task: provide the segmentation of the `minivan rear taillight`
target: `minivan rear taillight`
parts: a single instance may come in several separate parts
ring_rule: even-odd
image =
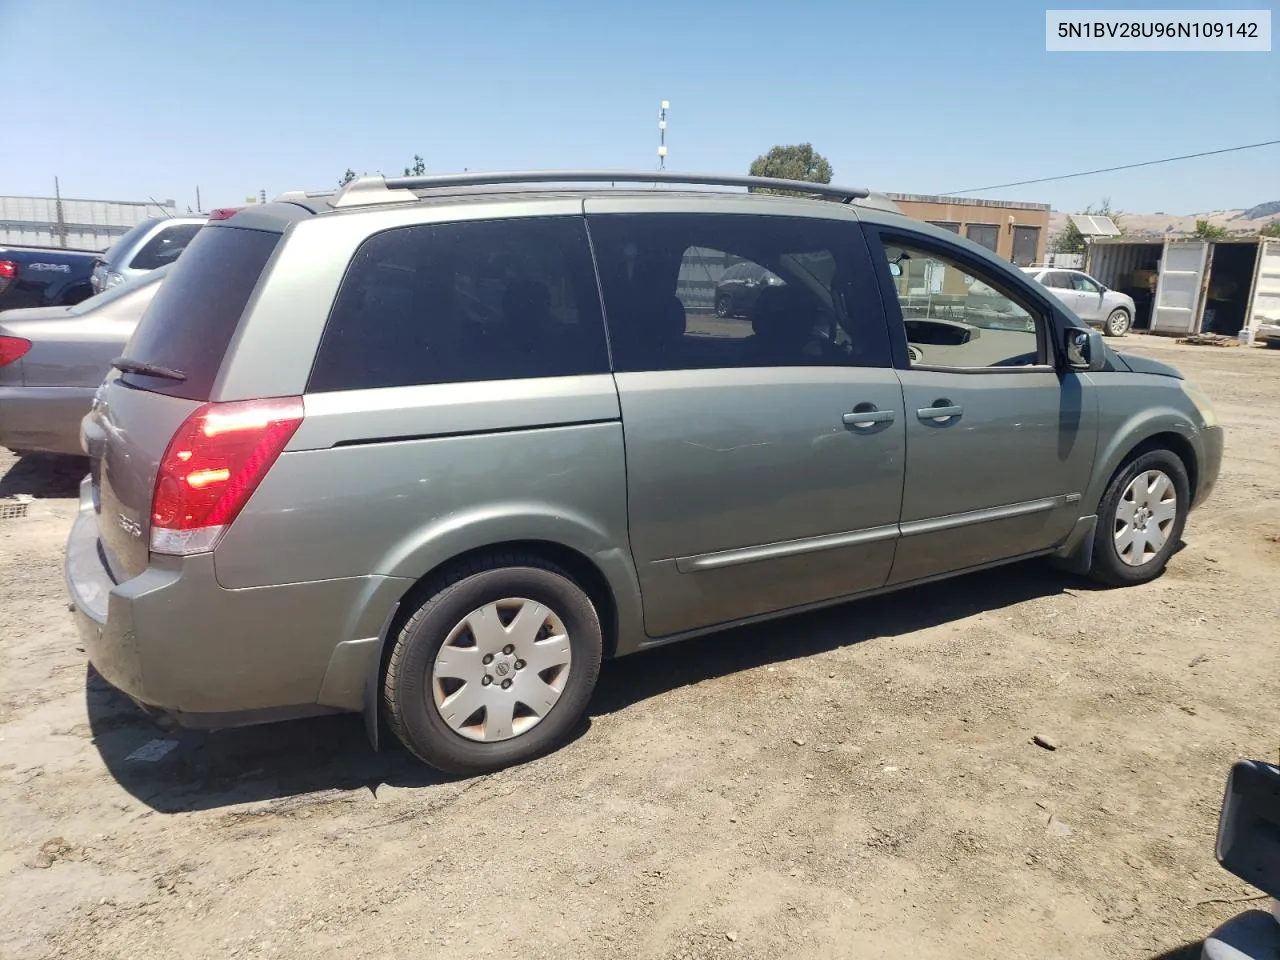
[[[159,465],[152,506],[150,548],[157,553],[183,556],[212,550],[223,532],[234,520],[299,427],[305,414],[301,397],[204,404],[185,421],[173,436]]]
[[[31,342],[22,338],[7,336],[0,336],[0,367],[15,362],[27,353],[32,347]]]

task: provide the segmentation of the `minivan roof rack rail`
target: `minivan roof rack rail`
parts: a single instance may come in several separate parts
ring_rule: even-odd
[[[369,176],[356,178],[339,191],[329,203],[334,207],[341,207],[394,202],[407,202],[419,199],[412,191],[422,189],[541,183],[660,183],[764,188],[805,193],[838,200],[846,204],[872,195],[868,189],[767,177],[649,171],[558,170],[554,171],[509,171],[397,177]]]

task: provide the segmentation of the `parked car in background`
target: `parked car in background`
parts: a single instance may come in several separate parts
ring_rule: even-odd
[[[1046,287],[1078,317],[1093,326],[1100,326],[1107,336],[1123,336],[1131,329],[1136,310],[1134,300],[1128,295],[1111,289],[1082,271],[1052,267],[1024,267],[1023,270]]]
[[[73,305],[86,299],[93,294],[90,278],[98,254],[88,251],[77,251],[54,248],[15,246],[0,246],[0,311],[19,308]]]
[[[717,316],[724,318],[733,317],[743,317],[750,318],[760,292],[768,287],[781,285],[785,282],[775,274],[753,262],[743,261],[728,268],[717,281],[714,291],[714,310]]]
[[[91,407],[93,395],[109,370],[112,358],[118,357],[169,268],[163,267],[69,307],[48,307],[13,310],[0,314],[0,445],[21,454],[33,452],[80,455],[80,422]]]
[[[1264,343],[1269,347],[1274,348],[1280,348],[1280,323],[1261,323],[1255,330],[1255,339]]]
[[[136,225],[123,235],[101,256],[93,267],[91,281],[93,292],[97,293],[176,260],[207,220],[205,216],[192,217],[153,217]]]
[[[188,725],[213,727],[360,710],[374,738],[385,725],[421,759],[446,771],[474,773],[525,761],[564,742],[583,719],[603,658],[1011,561],[1043,556],[1114,587],[1145,583],[1162,574],[1191,512],[1213,490],[1224,440],[1210,401],[1169,365],[1116,353],[1041,286],[973,241],[876,206],[866,190],[746,177],[699,177],[693,182],[818,194],[842,203],[752,192],[648,190],[653,181],[689,183],[678,174],[577,172],[356,179],[335,195],[292,194],[204,227],[167,276],[81,425],[91,463],[66,551],[66,582],[88,657],[100,675],[140,703]],[[785,282],[761,289],[748,324],[710,322],[686,280],[707,263],[749,261]],[[924,304],[900,265],[909,262],[942,294]],[[965,278],[986,285],[973,310]],[[565,187],[626,181],[646,188]]]

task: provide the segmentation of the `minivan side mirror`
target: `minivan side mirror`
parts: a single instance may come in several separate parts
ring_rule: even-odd
[[[1229,775],[1220,814],[1215,855],[1223,868],[1273,897],[1280,896],[1280,768],[1262,760],[1240,760],[1233,766]]]
[[[1074,370],[1086,372],[1096,372],[1105,368],[1105,345],[1101,335],[1097,330],[1075,327],[1069,327],[1064,334],[1064,350],[1067,366]]]

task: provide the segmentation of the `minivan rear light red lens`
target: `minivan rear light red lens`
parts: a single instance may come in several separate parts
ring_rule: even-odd
[[[304,409],[301,397],[202,405],[186,420],[171,439],[159,467],[152,506],[150,546],[157,553],[183,556],[212,550],[224,532],[236,518],[303,421]]]
[[[208,221],[226,220],[232,217],[244,207],[232,207],[230,208],[217,208],[211,211],[207,217]]]
[[[31,342],[22,338],[6,336],[0,336],[0,367],[15,362],[27,353],[32,347]]]

